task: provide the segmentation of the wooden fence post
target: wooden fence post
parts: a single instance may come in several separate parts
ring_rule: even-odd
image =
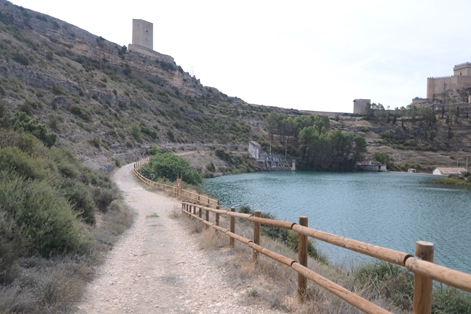
[[[231,233],[235,233],[235,217],[231,216],[230,219],[230,231]],[[235,242],[234,238],[230,237],[230,246],[233,247],[234,247],[234,242]],[[231,209],[231,212],[235,212],[235,208],[233,206]]]
[[[260,223],[256,222],[254,222],[254,236],[253,238],[254,244],[260,245]],[[257,262],[258,256],[258,252],[255,250],[253,250],[253,259],[256,263]],[[257,210],[254,212],[254,216],[257,217],[261,217],[261,211]]]
[[[198,207],[198,215],[200,219],[202,216],[202,208],[200,207]]]
[[[415,314],[431,314],[432,296],[433,280],[426,276],[422,276],[414,273],[414,289],[413,312]],[[434,244],[430,242],[422,241],[416,241],[416,249],[415,253],[416,257],[424,261],[433,262],[434,256]]]
[[[207,210],[205,210],[205,220],[209,222],[209,211]],[[206,228],[209,228],[209,225],[205,224]]]
[[[221,214],[217,213],[216,212],[215,221],[216,226],[219,226],[219,218],[220,216],[219,215]],[[216,209],[219,209],[219,206],[216,206]],[[215,230],[216,234],[218,230],[216,228]]]
[[[307,267],[308,259],[308,239],[306,235],[298,234],[298,257],[299,263],[303,266]],[[305,297],[307,288],[307,278],[299,273],[298,276],[298,297],[300,302],[302,303],[305,301]],[[308,217],[304,216],[299,216],[299,225],[303,226],[308,227]]]

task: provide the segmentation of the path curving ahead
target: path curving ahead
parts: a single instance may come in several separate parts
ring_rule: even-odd
[[[196,242],[176,219],[170,219],[170,212],[175,208],[181,208],[181,202],[161,192],[150,192],[144,189],[131,174],[132,164],[128,164],[117,171],[114,176],[117,186],[123,193],[125,202],[137,212],[133,226],[128,230],[109,253],[106,262],[97,269],[96,278],[88,286],[81,303],[77,306],[79,314],[86,313],[278,313],[256,305],[247,305],[245,291],[236,291],[228,286],[217,267],[204,252],[199,249]]]

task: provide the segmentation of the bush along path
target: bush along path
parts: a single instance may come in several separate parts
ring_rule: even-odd
[[[124,235],[109,254],[106,261],[97,271],[96,278],[90,283],[78,308],[77,313],[279,313],[259,305],[248,305],[246,301],[247,296],[245,290],[237,291],[230,287],[224,276],[224,272],[203,250],[199,249],[196,241],[178,220],[174,218],[181,208],[181,202],[160,192],[150,192],[143,188],[131,174],[132,163],[118,170],[114,175],[117,186],[123,191],[125,202],[137,212],[134,224]]]

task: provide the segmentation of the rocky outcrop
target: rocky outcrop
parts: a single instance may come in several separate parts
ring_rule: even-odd
[[[173,86],[178,89],[180,93],[195,96],[205,96],[209,94],[216,95],[221,98],[227,98],[227,95],[220,93],[217,89],[204,87],[196,78],[192,77],[179,66],[175,64],[170,56],[164,55],[157,52],[153,54],[145,54],[134,51],[129,51],[125,46],[123,47],[109,41],[99,36],[94,35],[82,29],[56,18],[17,6],[5,0],[0,0],[0,11],[3,17],[9,20],[21,29],[27,28],[38,34],[39,36],[63,47],[74,54],[95,60],[102,60],[114,65],[127,67],[132,71],[136,71],[148,74],[160,79],[162,84]],[[68,83],[63,82],[65,86]]]

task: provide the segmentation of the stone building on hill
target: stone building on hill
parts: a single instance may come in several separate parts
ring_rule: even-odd
[[[412,104],[418,106],[422,106],[436,104],[447,104],[462,105],[471,103],[471,63],[467,62],[466,63],[455,65],[453,69],[453,76],[439,77],[431,77],[427,78],[427,93],[426,98],[419,98],[417,97],[412,100]]]
[[[354,105],[353,113],[355,114],[363,114],[365,110],[367,104],[371,104],[371,99],[355,99],[354,101],[353,99]]]
[[[128,51],[137,52],[147,56],[154,57],[161,61],[169,63],[174,64],[174,59],[170,56],[159,53],[153,50],[153,24],[149,22],[139,19],[133,19],[133,29],[132,44],[128,44]]]

